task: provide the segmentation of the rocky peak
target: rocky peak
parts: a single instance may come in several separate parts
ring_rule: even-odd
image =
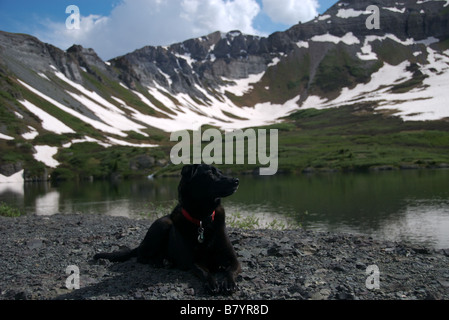
[[[128,95],[118,97],[116,83],[145,94],[154,101],[157,96],[173,108],[172,102],[179,106],[179,94],[189,100],[187,104],[199,110],[213,103],[252,107],[262,103],[285,104],[288,100],[300,104],[312,95],[328,98],[337,96],[341,89],[369,81],[372,75],[386,62],[395,65],[407,60],[411,63],[427,64],[425,48],[421,43],[409,41],[413,44],[409,48],[406,40],[412,38],[416,41],[432,38],[437,41],[449,38],[449,3],[445,1],[404,0],[400,2],[381,0],[347,0],[338,2],[323,14],[306,23],[300,23],[283,32],[277,32],[267,37],[248,35],[236,30],[225,33],[217,31],[201,37],[191,39],[168,46],[147,46],[106,62],[102,61],[94,50],[75,45],[64,51],[30,36],[0,32],[0,64],[24,81],[47,93],[51,92],[51,82],[42,82],[41,74],[54,76],[56,71],[62,73],[67,78],[109,99],[113,91],[114,97],[124,100]],[[368,29],[365,22],[371,13],[366,10],[372,4],[380,9],[380,29]],[[59,101],[70,101],[70,106],[80,109],[89,114],[81,105],[84,101],[74,101],[73,96],[67,97],[65,91],[58,95]],[[373,55],[363,53],[368,46]],[[105,90],[98,89],[101,85],[110,86]],[[367,35],[377,39],[368,41]],[[172,96],[172,101],[166,101],[167,96]],[[163,106],[164,102],[159,101],[158,106]],[[389,57],[394,55],[394,64]],[[220,114],[214,118],[220,118],[224,115]]]
[[[429,37],[442,38],[448,37],[449,33],[449,6],[442,1],[428,1],[406,0],[399,2],[394,2],[387,0],[349,0],[347,1],[340,1],[330,8],[322,15],[307,23],[296,25],[286,32],[288,36],[295,40],[305,40],[319,34],[329,33],[336,36],[342,36],[351,31],[356,37],[363,37],[369,35],[379,35],[392,34],[403,40],[410,38],[417,40],[422,40]],[[372,13],[365,10],[372,5],[378,7],[380,11],[380,30],[366,28],[366,20]]]
[[[207,79],[208,86],[214,88],[224,84],[221,78],[234,79],[246,78],[252,74],[257,74],[267,70],[271,62],[296,49],[298,41],[307,41],[318,35],[328,34],[337,37],[342,37],[350,33],[363,44],[363,38],[369,35],[384,35],[391,34],[402,40],[410,39],[421,40],[431,37],[442,39],[449,37],[449,8],[441,1],[425,1],[407,0],[395,3],[385,0],[373,0],[359,1],[352,0],[338,2],[322,15],[311,21],[297,24],[285,32],[277,32],[266,38],[244,34],[237,30],[226,33],[218,31],[205,36],[189,40],[166,47],[146,47],[119,58],[122,64],[129,65],[127,72],[121,75],[122,79],[136,80],[150,86],[154,85],[154,81],[172,91],[200,95],[195,86],[204,87],[203,79]],[[366,10],[372,4],[380,9],[380,30],[366,28],[366,20],[372,14]]]
[[[106,70],[106,65],[101,58],[99,58],[95,51],[91,48],[85,48],[79,45],[73,45],[73,46],[68,49],[67,48],[67,53],[77,60],[81,66],[87,69],[90,65],[94,65],[99,68],[103,70]]]

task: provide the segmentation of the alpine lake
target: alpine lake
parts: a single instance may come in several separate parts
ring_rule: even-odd
[[[285,229],[302,228],[313,230],[370,235],[376,239],[404,242],[438,249],[449,248],[449,169],[427,169],[362,173],[338,173],[301,175],[251,176],[239,176],[240,186],[235,194],[222,200],[227,214],[227,226],[242,228],[264,228]],[[155,178],[138,180],[50,183],[0,184],[0,201],[16,207],[25,213],[48,216],[56,214],[95,214],[126,217],[138,219],[155,219],[169,213],[176,203],[179,178]]]

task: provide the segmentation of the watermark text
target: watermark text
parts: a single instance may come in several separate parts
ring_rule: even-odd
[[[80,28],[80,11],[78,6],[74,5],[68,5],[66,9],[66,14],[70,14],[68,18],[67,16],[66,23],[66,28],[69,30],[79,30]]]
[[[269,141],[267,138],[267,129],[257,129],[236,130],[224,134],[224,138],[218,129],[208,129],[202,132],[200,127],[199,131],[194,131],[192,135],[192,144],[189,131],[185,130],[171,133],[170,141],[179,141],[171,150],[170,157],[172,164],[198,164],[203,163],[211,165],[214,164],[223,164],[223,155],[225,164],[245,164],[245,154],[247,155],[246,164],[255,164],[259,163],[262,167],[258,170],[260,175],[275,175],[278,169],[278,129],[269,129]],[[209,142],[203,149],[202,147],[203,142]]]
[[[374,5],[369,5],[366,10],[367,12],[371,12],[371,14],[367,19],[365,24],[367,29],[369,30],[376,29],[376,30],[380,29],[380,8]]]
[[[378,266],[376,265],[371,265],[367,267],[366,271],[366,275],[368,276],[365,283],[366,288],[370,290],[376,290],[380,289],[380,271]]]
[[[71,290],[80,288],[80,271],[77,265],[71,265],[66,268],[66,274],[69,275],[66,280],[65,284],[67,289]]]

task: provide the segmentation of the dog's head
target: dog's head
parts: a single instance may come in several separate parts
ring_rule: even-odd
[[[181,174],[181,180],[178,189],[180,201],[187,197],[193,200],[202,200],[206,201],[210,200],[214,201],[217,199],[229,196],[237,191],[239,184],[239,179],[225,176],[220,170],[212,166],[204,164],[197,164],[193,165],[187,165],[183,167]]]

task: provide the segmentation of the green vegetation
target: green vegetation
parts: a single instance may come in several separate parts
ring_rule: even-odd
[[[426,122],[404,122],[399,118],[373,113],[373,108],[368,105],[356,105],[324,110],[302,110],[285,119],[296,125],[296,130],[285,131],[280,134],[279,164],[281,169],[288,171],[301,171],[307,168],[338,170],[364,171],[375,167],[389,165],[396,168],[409,165],[430,166],[442,163],[449,163],[449,155],[446,150],[449,143],[449,129],[444,121]]]
[[[142,218],[147,218],[151,220],[155,220],[160,218],[166,215],[170,214],[173,209],[178,203],[179,202],[176,199],[168,201],[159,204],[149,203],[148,206],[148,210],[139,214]]]
[[[264,222],[258,217],[254,214],[249,215],[245,216],[238,212],[234,212],[227,216],[226,222],[228,227],[234,228],[251,230],[258,229],[283,230],[290,229],[294,229],[300,227],[301,225],[300,223],[296,222],[292,219],[284,221],[279,220],[275,219],[269,222]]]
[[[259,127],[265,129],[279,129],[279,173],[296,173],[322,171],[330,172],[337,171],[367,171],[378,168],[398,169],[402,167],[427,168],[449,163],[449,154],[446,149],[449,144],[449,128],[444,120],[423,122],[403,121],[398,117],[394,117],[388,114],[374,113],[374,106],[362,104],[322,110],[310,109],[298,111],[285,118],[285,122],[269,126]],[[230,164],[216,165],[225,172],[230,171],[234,173],[252,173],[262,165],[252,165],[246,164],[240,165]],[[163,169],[159,174],[170,174],[174,172],[178,172],[181,166],[170,166]],[[245,164],[248,157],[245,153]]]
[[[309,85],[311,69],[311,56],[307,53],[294,52],[285,57],[283,57],[281,61],[275,65],[268,68],[259,83],[252,84],[253,89],[248,93],[239,97],[227,92],[226,93],[227,97],[233,101],[236,105],[243,106],[254,105],[261,102],[269,102],[275,104],[283,104],[287,100],[293,99],[304,92]]]
[[[374,41],[372,44],[373,51],[376,53],[379,59],[391,65],[397,65],[407,60],[410,61],[415,61],[417,58],[413,54],[413,50],[410,49],[410,47],[397,42],[389,38],[387,38],[381,41]],[[426,51],[424,48],[424,52]]]
[[[76,144],[67,149],[61,146],[75,139],[81,139],[87,136],[100,140],[104,139],[103,134],[90,125],[60,109],[17,83],[15,79],[0,66],[0,123],[3,132],[15,137],[13,141],[0,140],[0,164],[10,163],[15,164],[20,163],[26,170],[26,177],[38,180],[46,178],[48,173],[56,180],[97,179],[107,179],[113,177],[124,177],[145,176],[159,169],[159,165],[143,170],[130,169],[130,163],[137,155],[148,154],[155,161],[168,159],[168,145],[169,135],[161,130],[150,127],[144,130],[150,137],[132,131],[128,132],[127,141],[133,143],[149,143],[161,145],[161,148],[153,148],[115,147],[105,148],[94,143]],[[126,101],[129,106],[148,114],[158,114],[145,104],[134,94],[106,76],[99,70],[94,70],[94,74],[82,73],[87,87],[95,88],[102,95],[106,97],[115,96]],[[18,100],[27,100],[64,123],[77,133],[71,134],[57,134],[44,130],[41,126],[41,120],[21,105]],[[59,153],[54,157],[62,164],[54,170],[46,168],[44,164],[34,159],[34,145],[46,145],[59,147]],[[33,141],[28,141],[21,137],[23,133],[29,131],[28,125],[33,126],[39,133]],[[144,89],[140,88],[144,95],[156,105],[162,108],[160,102],[155,99]],[[53,81],[62,87],[69,87],[65,82],[52,75],[48,75]],[[19,119],[14,113],[19,112],[24,116],[26,120]],[[115,100],[110,99],[110,103],[117,104]],[[63,101],[68,106],[70,101]]]
[[[136,157],[144,155],[151,157],[154,162],[158,160],[166,159],[166,155],[164,150],[159,148],[147,148],[125,147],[115,146],[107,148],[101,146],[95,143],[87,142],[74,144],[69,148],[61,149],[56,158],[62,163],[59,167],[54,170],[52,174],[52,179],[57,180],[67,180],[78,179],[76,180],[91,179],[100,180],[115,177],[129,178],[145,176],[155,172],[149,170],[157,170],[155,167],[138,170],[131,167],[131,163]]]
[[[337,91],[344,87],[353,87],[357,84],[369,81],[371,74],[377,71],[382,66],[382,62],[376,62],[370,66],[360,60],[353,57],[343,49],[335,49],[328,52],[318,67],[317,72],[312,85],[312,88],[322,93],[329,93]]]
[[[95,143],[77,143],[68,148],[60,147],[65,143],[88,136],[102,141],[103,133],[20,86],[15,79],[2,70],[0,74],[0,121],[2,132],[15,137],[13,141],[0,140],[0,164],[20,162],[27,171],[27,176],[42,177],[50,173],[54,180],[129,178],[146,176],[150,174],[178,174],[182,165],[169,165],[170,150],[177,142],[169,142],[169,134],[154,127],[143,130],[149,137],[129,130],[127,142],[159,144],[159,148],[112,147],[106,148]],[[390,168],[413,167],[430,167],[449,163],[449,129],[446,121],[404,122],[400,118],[390,116],[392,111],[374,112],[375,105],[355,104],[324,110],[307,109],[298,111],[285,118],[283,123],[260,127],[260,129],[279,129],[279,172],[296,173],[315,171],[364,171],[385,166]],[[318,93],[322,96],[332,95],[343,87],[349,87],[368,81],[371,75],[382,66],[382,60],[393,65],[409,58],[412,62],[408,69],[413,75],[412,79],[397,83],[390,91],[397,93],[406,92],[421,85],[426,76],[421,73],[410,48],[387,39],[373,42],[373,49],[381,59],[372,63],[367,63],[355,58],[342,47],[328,52],[321,62],[313,61],[313,57],[300,50],[294,51],[275,65],[268,68],[259,83],[254,84],[251,92],[241,97],[226,93],[238,105],[251,105],[263,101],[282,103],[306,92],[310,94]],[[82,73],[87,88],[95,89],[104,97],[117,97],[125,101],[131,107],[143,113],[164,116],[141,101],[139,97],[94,66],[93,73]],[[55,134],[44,130],[40,125],[41,121],[17,101],[26,99],[72,128],[77,134]],[[54,170],[46,168],[44,164],[35,160],[33,156],[33,145],[49,145],[61,148],[55,158],[62,164]],[[262,164],[226,164],[216,166],[226,171],[237,173],[254,173]],[[137,84],[135,90],[140,92],[161,110],[170,111],[143,87]],[[32,125],[40,134],[32,141],[24,140],[20,135],[28,131],[27,125]],[[151,157],[152,165],[141,167],[131,165],[141,156]],[[65,82],[50,75],[51,79],[63,88],[70,88]],[[319,63],[315,76],[311,79],[312,65]],[[18,110],[26,119],[21,121],[15,114]],[[449,41],[440,42],[440,46],[449,47]],[[235,119],[243,119],[230,113],[224,114]],[[117,101],[107,98],[112,103],[117,105]],[[243,222],[250,224],[256,222],[248,220]],[[176,104],[180,103],[167,95]],[[244,157],[246,163],[248,158],[246,153]],[[203,131],[209,127],[204,125]]]
[[[449,129],[445,120],[422,122],[404,121],[387,113],[374,113],[375,105],[357,104],[338,108],[319,110],[314,109],[300,110],[285,118],[283,123],[260,127],[260,129],[279,129],[279,173],[298,173],[314,171],[364,171],[385,166],[390,168],[413,167],[430,167],[449,163],[449,155],[446,150],[449,145]],[[0,141],[0,163],[14,163],[21,162],[26,169],[28,176],[41,176],[48,173],[56,180],[109,179],[114,177],[131,178],[146,176],[155,173],[161,175],[178,174],[182,165],[169,165],[165,167],[155,162],[169,163],[170,150],[177,143],[169,141],[168,134],[156,129],[147,129],[151,139],[134,132],[129,132],[129,138],[137,143],[157,143],[159,148],[142,148],[114,146],[106,148],[94,143],[77,143],[68,148],[60,148],[55,158],[62,164],[57,168],[46,172],[45,165],[33,158],[33,144],[59,146],[74,139],[87,135],[99,138],[100,133],[93,128],[62,112],[22,89],[22,93],[26,98],[51,114],[60,112],[59,117],[70,126],[77,128],[78,134],[57,135],[49,132],[40,132],[33,142],[18,138],[13,141]],[[254,173],[262,164],[223,165],[216,165],[226,172],[229,170],[234,173]],[[143,154],[154,159],[154,166],[143,169],[131,168],[132,161]],[[414,86],[423,78],[417,71],[412,83],[400,83],[392,90],[406,90]],[[1,109],[0,115],[5,122],[16,126],[20,125],[8,110]],[[248,158],[246,153],[244,157],[246,164]],[[203,131],[209,127],[204,125]]]
[[[23,213],[23,212],[18,209],[7,204],[2,202],[0,202],[0,216],[9,217],[18,217],[24,214]]]

